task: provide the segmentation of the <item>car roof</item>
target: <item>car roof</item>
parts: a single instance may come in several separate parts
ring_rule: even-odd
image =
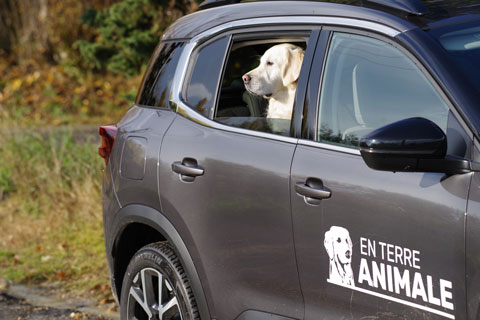
[[[163,39],[190,39],[203,32],[220,25],[230,22],[249,19],[267,17],[306,16],[323,16],[349,18],[353,17],[362,20],[377,22],[391,27],[402,33],[415,28],[429,29],[441,25],[460,22],[462,20],[480,19],[480,5],[478,1],[468,0],[442,0],[430,1],[408,0],[339,0],[307,1],[278,1],[278,5],[272,5],[272,1],[250,1],[243,3],[229,4],[236,1],[228,1],[209,0],[202,3],[201,8],[207,8],[181,18],[174,23],[164,34]]]

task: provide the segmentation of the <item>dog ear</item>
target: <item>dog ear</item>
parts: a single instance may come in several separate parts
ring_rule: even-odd
[[[286,64],[283,70],[283,76],[282,78],[284,87],[297,81],[299,76],[304,56],[304,52],[301,48],[297,47],[287,47],[286,54]]]
[[[324,246],[330,259],[333,259],[334,254],[333,243],[333,235],[331,231],[328,231],[325,233]]]
[[[348,233],[347,238],[347,240],[350,248],[354,247],[353,246],[351,239]]]

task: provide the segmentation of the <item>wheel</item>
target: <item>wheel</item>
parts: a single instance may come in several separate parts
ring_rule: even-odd
[[[189,281],[178,258],[169,244],[165,242],[159,242],[142,247],[132,258],[127,268],[123,281],[120,304],[121,320],[192,320],[200,319],[198,310]]]

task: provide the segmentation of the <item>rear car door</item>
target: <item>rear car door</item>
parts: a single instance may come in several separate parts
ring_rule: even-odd
[[[242,75],[255,67],[254,63],[265,49],[277,43],[290,42],[305,47],[311,31],[292,32],[274,31],[270,30],[238,31],[234,34],[222,34],[197,45],[191,53],[191,64],[187,72],[182,98],[176,106],[178,115],[166,134],[162,144],[159,163],[160,198],[163,212],[177,227],[188,247],[200,276],[212,316],[217,319],[248,319],[279,315],[290,318],[301,319],[304,311],[296,264],[292,227],[289,184],[291,163],[298,139],[291,136],[289,120],[265,118],[265,101],[261,98],[249,95],[243,87]],[[300,77],[306,78],[307,74],[302,70]]]
[[[371,319],[465,319],[465,206],[472,174],[452,175],[437,173],[409,173],[376,171],[367,167],[358,150],[359,138],[373,130],[396,121],[413,117],[422,117],[434,121],[448,136],[448,154],[469,158],[471,150],[471,141],[455,115],[449,103],[428,74],[410,54],[387,38],[351,30],[323,30],[313,64],[310,85],[319,89],[321,94],[309,96],[309,111],[306,132],[295,153],[292,168],[291,194],[296,248],[300,278],[305,304],[305,319],[358,319],[364,317]]]

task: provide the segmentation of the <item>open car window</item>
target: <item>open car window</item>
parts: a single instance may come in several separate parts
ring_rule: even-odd
[[[302,64],[308,36],[273,36],[269,38],[257,38],[253,36],[239,40],[233,40],[224,68],[216,109],[212,118],[216,121],[230,126],[288,136],[290,135],[291,118],[296,90],[296,85]],[[272,112],[274,103],[279,112]],[[282,114],[282,110],[286,110],[286,114]]]

